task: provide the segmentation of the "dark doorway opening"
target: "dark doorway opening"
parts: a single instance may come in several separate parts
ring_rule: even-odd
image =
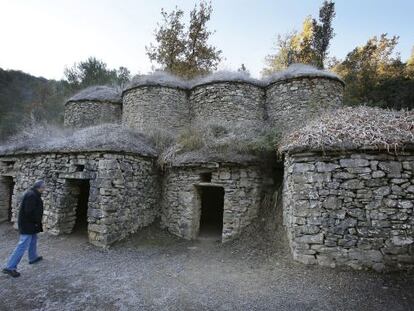
[[[200,224],[199,235],[202,236],[221,237],[223,228],[223,221],[224,199],[224,189],[221,187],[208,186],[199,187],[201,203],[201,209]]]
[[[15,184],[13,178],[9,176],[4,176],[0,177],[0,222],[2,221],[6,221],[11,222],[12,220],[12,200],[14,189]]]
[[[69,180],[68,183],[70,190],[69,189],[73,201],[74,207],[75,217],[75,221],[72,232],[75,233],[83,233],[87,232],[88,220],[88,206],[90,187],[89,180]]]
[[[12,177],[10,177],[9,180],[9,191],[8,210],[8,214],[7,221],[10,222],[12,221],[12,202],[13,194],[14,190],[15,182],[14,182]]]

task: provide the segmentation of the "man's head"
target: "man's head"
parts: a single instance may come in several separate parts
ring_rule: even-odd
[[[42,180],[37,180],[33,185],[32,189],[33,188],[35,189],[40,193],[42,193],[45,189],[45,182]]]

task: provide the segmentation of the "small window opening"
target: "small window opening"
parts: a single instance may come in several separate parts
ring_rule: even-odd
[[[85,166],[86,165],[75,165],[75,171],[78,172],[82,172],[84,170]]]
[[[205,173],[201,173],[200,176],[202,182],[211,182],[212,177],[212,173],[211,172],[207,172]]]

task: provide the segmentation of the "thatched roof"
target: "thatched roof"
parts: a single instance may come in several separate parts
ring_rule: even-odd
[[[0,145],[0,156],[22,154],[47,153],[89,152],[94,151],[122,152],[133,153],[150,157],[156,157],[157,153],[149,141],[144,135],[129,128],[113,124],[107,124],[76,130],[64,129],[48,126],[40,126],[32,129],[28,129],[13,137],[4,145]]]
[[[165,165],[174,167],[189,166],[196,166],[204,164],[213,163],[225,163],[244,166],[254,164],[260,163],[260,158],[257,156],[249,154],[244,154],[235,152],[221,153],[213,150],[204,149],[200,150],[190,151],[178,154],[171,158]]]
[[[264,79],[264,83],[267,85],[275,83],[286,80],[298,78],[326,78],[335,80],[339,81],[344,84],[343,80],[337,75],[335,73],[324,70],[321,70],[309,65],[301,64],[292,64],[286,69],[282,71],[277,72],[271,75]]]
[[[414,111],[398,111],[362,106],[360,107],[348,107],[332,111],[323,116],[311,121],[304,127],[284,137],[278,147],[279,152],[285,152],[292,153],[306,151],[343,150],[368,150],[379,149],[393,151],[414,148]]]
[[[174,88],[184,89],[188,89],[190,84],[186,81],[178,77],[163,71],[155,71],[154,73],[147,75],[138,75],[133,78],[129,84],[124,88],[123,92],[142,86],[160,86]]]
[[[251,77],[246,73],[242,72],[222,71],[218,71],[204,77],[197,78],[190,81],[190,86],[191,88],[206,84],[223,82],[238,83],[247,83],[259,86],[265,86],[266,82],[262,80],[255,79]]]
[[[162,71],[157,71],[148,75],[141,75],[135,76],[129,84],[124,88],[123,92],[142,86],[159,86],[183,89],[191,89],[200,85],[223,82],[224,83],[247,83],[263,87],[281,81],[296,78],[327,78],[337,80],[343,83],[343,81],[334,73],[318,69],[309,65],[299,64],[293,64],[285,70],[276,73],[262,80],[252,78],[247,73],[230,71],[217,71],[217,72],[190,80],[185,80],[181,78]]]
[[[67,100],[67,103],[71,102],[86,101],[108,102],[115,103],[122,103],[121,92],[119,89],[113,87],[105,86],[92,86],[87,88],[80,91],[73,96]]]

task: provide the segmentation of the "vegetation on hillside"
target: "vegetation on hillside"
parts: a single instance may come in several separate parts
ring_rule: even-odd
[[[8,71],[0,69],[0,142],[3,141],[12,134],[21,130],[31,124],[42,123],[46,122],[51,124],[60,125],[63,123],[64,104],[66,99],[78,91],[92,85],[112,85],[121,87],[130,80],[130,74],[128,69],[121,67],[117,70],[108,68],[106,63],[91,56],[87,60],[76,63],[71,67],[65,69],[65,79],[60,81],[52,80],[35,77],[20,71]]]
[[[333,62],[331,69],[342,77],[346,85],[344,97],[345,103],[349,105],[359,105],[363,103],[374,106],[397,109],[405,108],[410,109],[414,108],[414,51],[410,58],[406,63],[402,62],[399,56],[395,51],[398,40],[397,36],[389,37],[385,33],[378,37],[375,36],[369,39],[365,45],[356,48],[349,53],[343,61],[337,61]]]

